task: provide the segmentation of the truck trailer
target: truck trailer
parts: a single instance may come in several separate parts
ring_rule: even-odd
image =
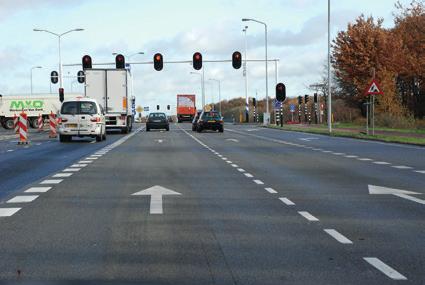
[[[27,114],[30,126],[33,128],[38,128],[38,117],[41,115],[46,120],[51,112],[57,114],[60,109],[61,105],[58,94],[52,94],[48,93],[46,94],[39,94],[31,95],[27,94],[11,95],[0,95],[0,122],[3,128],[9,129],[13,129],[14,126],[13,121],[14,115],[18,116],[23,111]],[[70,99],[83,95],[76,93],[65,93],[65,99]]]
[[[177,95],[177,117],[178,123],[185,121],[192,121],[196,114],[196,110],[195,95]]]

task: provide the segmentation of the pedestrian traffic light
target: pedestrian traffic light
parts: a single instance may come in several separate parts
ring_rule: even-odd
[[[318,103],[318,94],[316,93],[314,93],[314,103]]]
[[[235,51],[232,56],[232,65],[234,69],[239,69],[241,67],[242,63],[242,56],[240,52],[236,51]]]
[[[51,74],[51,83],[53,84],[57,84],[58,82],[58,72],[56,71],[52,71]]]
[[[61,103],[64,101],[64,89],[63,88],[59,88],[59,99]]]
[[[256,102],[257,103],[255,98],[251,99],[253,100],[253,106],[256,106]]]
[[[77,81],[82,84],[83,83],[85,82],[85,76],[84,71],[78,71],[77,74]]]
[[[92,67],[92,60],[90,56],[88,55],[84,55],[82,59],[82,63],[83,69],[91,69]]]
[[[280,102],[284,102],[286,98],[286,86],[282,83],[280,83],[276,85],[276,99]]]
[[[302,96],[298,96],[298,104],[301,105],[302,103]]]
[[[309,95],[305,95],[304,101],[306,105],[309,101]]]
[[[170,105],[167,105],[167,110],[170,110]]]
[[[158,106],[157,104],[157,110],[161,109],[160,108],[159,104]]]
[[[193,59],[193,66],[195,70],[200,70],[202,67],[202,54],[198,52],[196,52],[195,54],[194,52]]]
[[[116,69],[125,69],[125,58],[122,54],[118,54],[117,56],[116,54],[115,61],[116,65]]]
[[[157,71],[161,71],[163,68],[163,58],[162,54],[158,53],[154,55],[154,69]]]

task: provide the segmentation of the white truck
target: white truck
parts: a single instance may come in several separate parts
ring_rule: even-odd
[[[15,115],[19,115],[22,111],[26,112],[29,119],[29,123],[32,128],[37,128],[39,115],[42,115],[43,119],[47,119],[51,112],[57,114],[60,109],[61,105],[58,94],[52,94],[48,93],[46,94],[39,94],[31,95],[27,94],[13,95],[0,95],[0,122],[3,127],[7,129],[13,129],[13,119]],[[69,99],[81,96],[83,94],[71,93],[65,93],[65,99]]]
[[[122,69],[85,69],[85,96],[91,98],[95,99],[105,108],[106,129],[120,129],[122,133],[126,133],[131,132],[133,123],[132,104],[134,97],[130,98],[129,85],[128,83],[131,79],[131,74],[128,70]]]

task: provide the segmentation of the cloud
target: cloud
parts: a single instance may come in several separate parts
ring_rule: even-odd
[[[61,1],[55,0],[0,0],[0,19],[3,20],[14,15],[16,13],[22,11],[42,8],[46,7],[53,8],[64,8],[77,5],[84,0],[59,0]]]

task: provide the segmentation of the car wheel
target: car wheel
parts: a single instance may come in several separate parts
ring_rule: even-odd
[[[169,127],[167,125],[166,130],[167,131],[169,131]]]
[[[102,138],[104,140],[106,140],[106,130],[105,128]]]
[[[202,128],[201,127],[197,127],[197,132],[200,133],[202,132]]]
[[[68,136],[63,135],[59,135],[59,141],[62,142],[67,142],[68,140]]]
[[[146,132],[149,132],[150,130],[151,129],[147,127],[146,130]]]

